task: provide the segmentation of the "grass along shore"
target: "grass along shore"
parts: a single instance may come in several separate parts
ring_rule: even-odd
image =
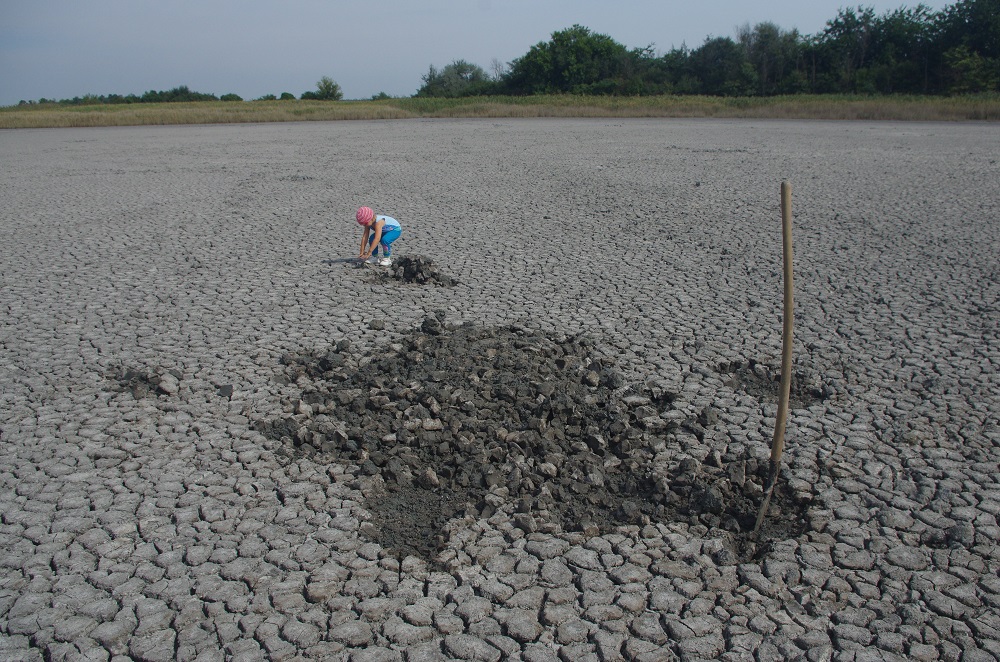
[[[739,97],[733,98],[694,96],[604,97],[555,95],[518,97],[408,98],[356,101],[243,101],[71,106],[51,104],[0,107],[0,129],[282,122],[293,121],[377,120],[420,118],[529,118],[552,117],[662,118],[678,117],[922,121],[1000,121],[1000,95],[966,96],[962,97],[802,95],[771,97]]]

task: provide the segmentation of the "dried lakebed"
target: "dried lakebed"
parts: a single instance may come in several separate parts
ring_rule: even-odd
[[[1,131],[0,211],[0,660],[320,660],[413,662],[438,659],[606,662],[613,660],[988,660],[1000,658],[1000,273],[997,269],[1000,130],[995,124],[688,120],[439,120]],[[781,333],[781,252],[778,186],[792,180],[796,268],[794,383],[780,493],[756,548],[746,543],[773,432]],[[353,212],[365,203],[404,223],[393,269],[354,268],[359,235]]]

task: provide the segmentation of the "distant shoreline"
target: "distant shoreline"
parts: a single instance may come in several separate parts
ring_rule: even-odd
[[[373,120],[425,118],[532,118],[555,117],[659,118],[808,119],[888,121],[1000,121],[1000,94],[958,97],[806,95],[767,97],[660,96],[628,97],[555,95],[518,97],[406,98],[359,101],[221,101],[72,106],[53,104],[0,107],[0,129],[254,123],[301,121]]]

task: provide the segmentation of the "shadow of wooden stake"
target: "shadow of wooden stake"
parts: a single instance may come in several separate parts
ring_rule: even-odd
[[[781,184],[781,204],[784,272],[784,291],[781,378],[778,408],[772,442],[768,478],[763,501],[757,517],[753,535],[756,536],[764,520],[779,472],[784,445],[784,435],[789,405],[792,353],[793,321],[793,288],[792,241],[791,184],[784,180]]]

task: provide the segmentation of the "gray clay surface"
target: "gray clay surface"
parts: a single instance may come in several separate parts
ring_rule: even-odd
[[[0,653],[3,660],[700,660],[994,660],[1000,658],[1000,348],[1000,126],[985,124],[596,119],[592,120],[458,120],[0,131]],[[782,481],[761,537],[747,534],[768,462],[781,342],[781,251],[778,190],[782,179],[793,182],[796,296],[793,396]],[[354,210],[363,203],[403,221],[393,268],[357,267]]]

